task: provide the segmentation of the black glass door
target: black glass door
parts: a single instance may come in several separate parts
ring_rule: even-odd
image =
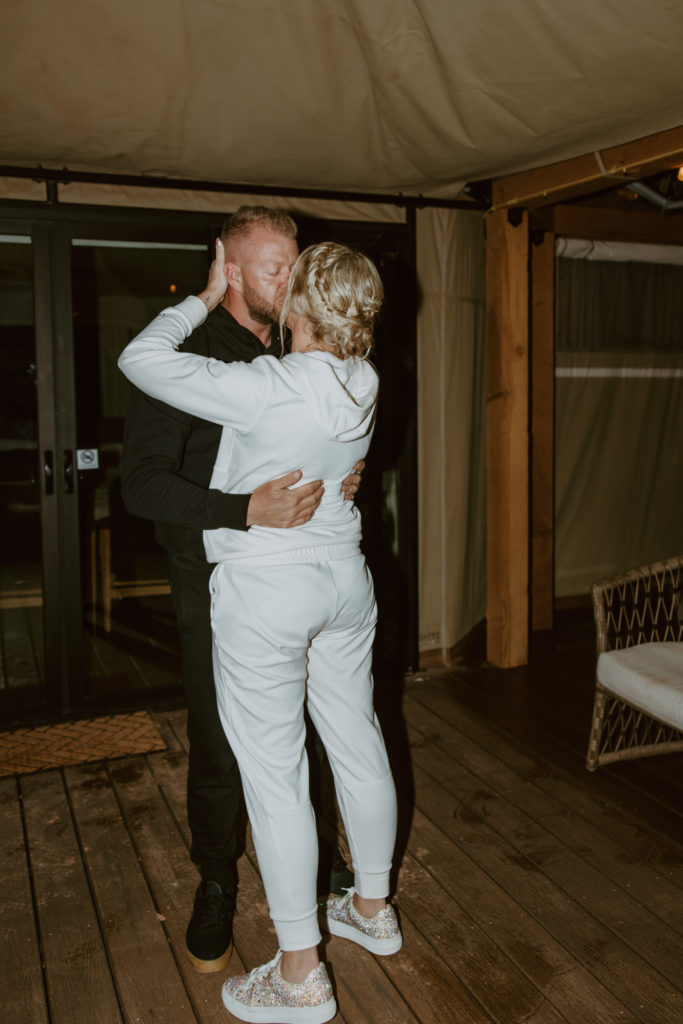
[[[74,237],[71,241],[71,315],[73,326],[74,383],[76,416],[76,470],[78,479],[84,673],[83,698],[90,702],[110,700],[113,694],[123,696],[170,690],[180,685],[178,643],[167,573],[166,553],[155,543],[153,524],[126,512],[121,495],[121,468],[124,424],[130,385],[117,368],[118,357],[129,340],[150,320],[166,306],[197,290],[207,274],[207,246],[202,243],[172,243],[143,239]]]
[[[31,233],[0,233],[0,348],[3,371],[0,377],[0,690],[4,703],[42,702],[45,698],[46,670],[44,615],[45,607],[42,516],[43,512],[41,451],[53,446],[42,444],[39,416],[39,362],[35,312],[34,257],[35,249]],[[50,450],[45,473],[54,473],[53,454]],[[49,375],[41,364],[40,380],[44,383]]]
[[[164,553],[154,541],[153,525],[126,513],[121,498],[120,477],[123,428],[130,386],[116,366],[119,353],[131,338],[161,309],[195,290],[205,278],[208,264],[207,229],[116,223],[80,224],[41,220],[0,222],[0,343],[4,372],[0,377],[0,685],[0,716],[3,724],[147,704],[154,695],[180,695],[180,658]]]

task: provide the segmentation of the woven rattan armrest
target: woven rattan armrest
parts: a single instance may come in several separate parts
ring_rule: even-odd
[[[644,644],[683,642],[683,556],[677,556],[666,560],[639,567],[596,582],[591,589],[596,630],[597,657],[603,652],[619,650]],[[602,685],[596,676],[593,716],[586,765],[592,771],[601,764],[683,749],[683,733],[647,714],[642,707],[636,708]]]

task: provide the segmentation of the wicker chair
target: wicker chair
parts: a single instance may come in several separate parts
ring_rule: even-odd
[[[611,762],[683,750],[683,614],[683,560],[681,556],[631,570],[596,582],[591,589],[597,637],[596,687],[591,731],[586,766],[590,770]],[[625,649],[639,647],[638,651],[627,655]]]

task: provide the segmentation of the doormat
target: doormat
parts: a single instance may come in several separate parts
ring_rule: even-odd
[[[31,772],[168,749],[156,726],[146,711],[16,730],[0,734],[0,776]]]

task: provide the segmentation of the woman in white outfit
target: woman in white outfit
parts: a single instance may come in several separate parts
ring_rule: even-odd
[[[176,350],[222,299],[227,285],[222,245],[218,242],[206,290],[161,313],[125,350],[118,365],[136,386],[153,397],[225,427],[210,487],[243,493],[291,468],[302,468],[302,483],[322,477],[326,485],[323,501],[310,522],[287,531],[254,526],[247,531],[216,530],[204,532],[207,560],[218,563],[211,579],[215,674],[220,717],[240,768],[256,851],[280,950],[272,962],[225,983],[222,997],[229,1010],[242,1021],[323,1023],[336,1015],[336,1003],[317,949],[320,939],[316,902],[317,840],[305,749],[304,701],[327,752],[353,860],[354,888],[343,897],[330,897],[325,910],[325,928],[382,955],[398,951],[402,941],[395,914],[386,901],[396,828],[396,796],[381,732],[373,709],[371,663],[376,614],[372,581],[360,548],[360,513],[340,492],[341,481],[367,452],[375,419],[378,377],[368,359],[374,318],[382,302],[382,286],[375,267],[364,255],[330,242],[305,249],[292,270],[282,316],[293,334],[290,355],[229,364]]]

